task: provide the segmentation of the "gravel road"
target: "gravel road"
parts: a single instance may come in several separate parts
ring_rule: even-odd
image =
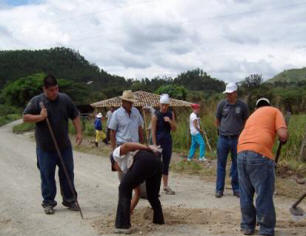
[[[85,219],[81,220],[79,213],[70,211],[62,206],[59,191],[57,197],[58,206],[54,215],[44,215],[41,205],[40,180],[39,173],[36,167],[35,142],[26,135],[16,135],[12,133],[12,127],[21,121],[17,121],[0,128],[0,236],[20,235],[24,236],[31,235],[82,236],[107,235],[111,234],[118,196],[117,192],[118,182],[117,175],[110,171],[108,158],[100,156],[74,152],[75,164],[75,180],[80,202]],[[138,235],[208,235],[225,235],[229,236],[242,235],[239,231],[239,221],[240,215],[239,200],[231,195],[231,191],[227,190],[224,197],[220,199],[214,198],[214,183],[208,182],[195,176],[172,174],[170,178],[171,185],[176,191],[178,195],[172,196],[161,194],[161,201],[165,210],[166,226],[154,226],[148,222],[148,204],[146,200],[141,200],[132,218],[135,228],[134,233]],[[306,217],[293,221],[288,210],[294,199],[276,197],[276,206],[278,217],[276,236],[288,236],[292,235],[305,236],[306,228]],[[306,211],[306,203],[301,205]]]

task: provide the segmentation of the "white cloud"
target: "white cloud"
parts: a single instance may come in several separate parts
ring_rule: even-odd
[[[306,36],[306,3],[301,1],[272,0],[268,2],[263,0],[254,1],[230,0],[209,0],[205,1],[195,0],[186,1],[182,0],[150,0],[146,1],[136,0],[91,0],[87,1],[79,0],[64,1],[60,0],[36,1],[32,4],[28,0],[26,5],[10,6],[0,0],[0,50],[19,49],[36,49],[63,46],[77,50],[91,62],[98,65],[109,73],[138,78],[147,77],[151,78],[160,75],[169,75],[173,76],[186,70],[199,67],[206,71],[214,77],[227,81],[239,81],[251,73],[261,73],[265,79],[285,69],[306,66],[306,44],[304,40]]]

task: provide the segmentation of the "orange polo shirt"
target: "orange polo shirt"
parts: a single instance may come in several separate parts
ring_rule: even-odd
[[[237,152],[247,151],[253,151],[271,159],[274,159],[274,156],[272,152],[273,145],[275,140],[276,132],[279,128],[287,128],[284,118],[282,114],[279,109],[269,106],[266,106],[259,108],[249,117],[241,134],[240,135],[238,142]]]

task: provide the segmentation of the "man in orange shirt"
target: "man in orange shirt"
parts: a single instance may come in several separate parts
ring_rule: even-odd
[[[248,119],[238,141],[238,171],[240,191],[240,203],[242,216],[241,223],[241,231],[246,235],[250,235],[254,233],[257,220],[260,227],[259,232],[260,235],[274,235],[274,231],[276,220],[275,210],[273,201],[273,197],[275,180],[275,164],[274,157],[272,153],[272,149],[275,139],[276,134],[278,135],[280,142],[286,143],[288,136],[287,127],[282,114],[278,109],[271,106],[270,101],[266,98],[259,98],[256,103],[256,110]],[[254,193],[256,193],[256,209],[253,203]]]

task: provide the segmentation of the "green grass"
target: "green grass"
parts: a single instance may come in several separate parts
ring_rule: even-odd
[[[18,134],[22,134],[22,133],[30,131],[34,129],[35,125],[34,123],[20,123],[22,124],[15,125],[13,128],[13,132]]]
[[[21,119],[19,118],[21,117],[20,114],[8,114],[6,115],[0,116],[0,126],[6,125],[7,124],[15,120]]]

